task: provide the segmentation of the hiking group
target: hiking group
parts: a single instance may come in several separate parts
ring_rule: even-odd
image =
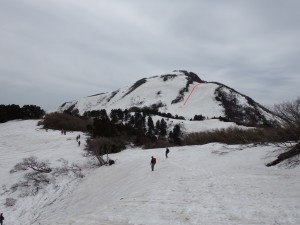
[[[151,166],[151,170],[154,171],[154,167],[156,163],[156,159],[153,155],[151,158],[150,164]],[[168,155],[170,151],[169,148],[166,148],[166,150],[165,155],[167,159],[168,157]]]

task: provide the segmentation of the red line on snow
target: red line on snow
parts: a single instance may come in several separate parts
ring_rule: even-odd
[[[198,84],[194,86],[189,95],[187,99],[185,100],[184,105],[185,106],[188,100],[196,87],[197,87],[202,83],[198,83]]]

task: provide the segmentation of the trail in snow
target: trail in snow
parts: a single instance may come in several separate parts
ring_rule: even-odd
[[[192,94],[195,88],[199,86],[201,83],[199,83],[195,85],[189,94],[187,98],[184,103],[184,107]]]

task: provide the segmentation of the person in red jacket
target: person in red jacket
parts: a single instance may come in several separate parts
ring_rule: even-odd
[[[150,163],[152,171],[154,171],[154,167],[156,163],[156,157],[155,159],[152,155],[151,160],[151,162]]]

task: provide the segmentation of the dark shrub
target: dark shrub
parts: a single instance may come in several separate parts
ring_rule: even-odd
[[[165,139],[158,139],[152,142],[150,141],[145,143],[143,147],[145,149],[161,148],[171,147],[173,146],[170,142]]]
[[[120,137],[116,138],[98,137],[97,138],[89,139],[87,141],[86,149],[88,152],[92,152],[95,155],[104,155],[108,153],[117,153],[125,149],[126,147],[126,140]]]
[[[45,129],[51,129],[60,130],[62,129],[72,131],[80,131],[84,132],[87,131],[87,127],[92,124],[92,120],[90,119],[84,118],[63,113],[52,113],[46,115],[43,122],[43,125]]]
[[[268,143],[285,142],[293,140],[290,134],[287,129],[281,128],[255,128],[257,129],[252,128],[248,129],[232,128],[223,129],[211,131],[194,133],[191,133],[184,136],[183,144],[187,145],[208,144],[206,143],[218,142],[228,144],[261,144]]]

